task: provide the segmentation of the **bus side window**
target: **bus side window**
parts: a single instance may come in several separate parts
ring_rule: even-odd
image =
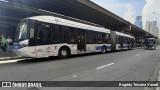
[[[52,32],[52,38],[53,42],[57,42],[55,43],[60,42],[61,42],[61,40],[60,35],[61,37],[60,26],[58,25],[53,25]]]
[[[129,38],[128,44],[131,44],[131,38]]]
[[[119,40],[120,36],[116,36],[116,44],[120,44],[120,40],[119,42],[120,38]]]
[[[106,34],[106,41],[107,39],[106,43],[109,44],[110,44],[110,34]]]
[[[36,41],[35,36],[36,32],[35,31],[35,21],[33,21],[32,23],[31,21],[29,32],[29,46],[35,46],[36,44],[36,42],[35,39]]]
[[[119,44],[122,44],[122,38],[123,37],[119,36]]]
[[[33,28],[31,28],[30,31],[30,39],[29,46],[35,46],[36,45],[35,42],[35,32]]]
[[[36,40],[37,38],[37,44],[40,45],[51,44],[51,28],[52,30],[51,24],[47,23],[43,23],[41,21],[38,25],[37,35]]]
[[[77,32],[77,28],[74,28],[74,42],[77,43],[78,43],[78,37]]]
[[[97,43],[102,43],[102,33],[97,33]]]
[[[96,32],[88,30],[86,33],[86,39],[88,44],[92,44],[96,43]]]
[[[128,39],[129,38],[125,37],[125,44],[127,44]]]
[[[128,40],[128,38],[126,37],[124,37],[124,44],[127,44]]]
[[[62,34],[61,32],[62,36],[62,41],[66,43],[74,43],[75,42],[74,37],[74,28],[69,27],[65,26],[61,26],[61,30]]]
[[[104,45],[107,41],[106,34],[104,33],[102,33],[102,42]]]

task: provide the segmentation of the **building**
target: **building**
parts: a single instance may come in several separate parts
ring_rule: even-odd
[[[160,46],[160,33],[159,31],[158,38],[158,43]]]
[[[152,22],[153,26],[157,27],[157,21],[154,21]]]
[[[158,27],[153,26],[152,29],[152,34],[157,37],[158,37],[159,31]]]
[[[142,16],[137,16],[135,20],[135,23],[134,24],[139,27],[142,28],[143,28],[142,23]]]
[[[146,31],[151,33],[152,23],[151,21],[148,21],[147,20],[145,29]]]
[[[159,30],[157,26],[157,21],[147,21],[146,24],[145,30],[155,36],[158,37],[159,31]]]

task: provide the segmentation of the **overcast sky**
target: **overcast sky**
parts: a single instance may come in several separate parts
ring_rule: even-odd
[[[139,15],[143,17],[143,28],[145,24],[144,22],[149,21],[147,20],[156,21],[154,20],[158,21],[158,26],[160,30],[160,15],[157,14],[153,14],[153,12],[155,12],[160,13],[160,0],[90,0],[92,1],[108,10],[119,16],[132,23],[134,23],[136,16],[140,16]]]

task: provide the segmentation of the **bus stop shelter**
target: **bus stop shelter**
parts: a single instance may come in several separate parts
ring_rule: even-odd
[[[132,35],[136,37],[146,37],[144,36],[155,37],[153,35],[134,25],[118,16],[100,6],[94,3],[89,0],[2,0],[4,1],[0,1],[0,25],[1,31],[8,32],[8,33],[13,35],[14,31],[15,33],[16,27],[17,25],[20,20],[27,17],[41,15],[57,15],[62,17],[64,18],[71,19],[75,20],[73,18],[79,19],[80,22],[94,25],[103,27],[116,31],[127,33]],[[90,22],[92,23],[87,23]]]

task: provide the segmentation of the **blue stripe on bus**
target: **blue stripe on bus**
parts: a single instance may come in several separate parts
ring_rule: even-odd
[[[111,46],[106,46],[107,49],[111,49]]]
[[[96,50],[101,50],[102,46],[98,46],[97,45]]]
[[[123,48],[128,48],[128,46],[123,46]]]
[[[128,45],[123,45],[123,48],[129,48],[128,47]],[[118,48],[122,48],[121,46],[118,46]]]
[[[98,46],[97,45],[96,50],[101,50],[102,48],[102,46]],[[111,46],[106,46],[106,49],[111,49]]]
[[[120,46],[118,46],[118,48],[123,48]]]

